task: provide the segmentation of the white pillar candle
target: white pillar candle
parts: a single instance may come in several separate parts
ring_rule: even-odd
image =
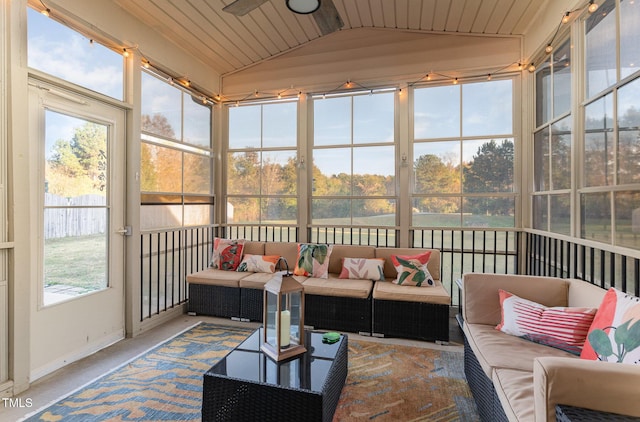
[[[290,345],[290,310],[285,310],[281,312],[280,345],[281,347],[285,347]]]

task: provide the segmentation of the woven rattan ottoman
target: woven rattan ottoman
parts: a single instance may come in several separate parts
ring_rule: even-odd
[[[261,336],[261,327],[204,374],[203,386],[202,421],[285,421],[289,420],[304,421],[331,421],[347,376],[348,356],[348,337],[342,334],[338,343],[328,344],[322,342],[322,332],[307,331],[305,335],[306,353],[287,361],[276,362],[260,351]]]

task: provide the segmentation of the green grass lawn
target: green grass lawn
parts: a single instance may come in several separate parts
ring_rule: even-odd
[[[62,285],[77,287],[92,291],[105,288],[107,284],[107,240],[104,234],[51,239],[45,240],[45,259],[44,272],[45,286]]]
[[[514,228],[514,216],[491,216],[463,214],[461,223],[461,214],[418,213],[413,215],[412,220],[412,226],[429,228],[430,227],[445,227],[460,228],[462,223],[465,227],[472,228],[476,227],[481,228]],[[313,225],[321,227],[325,226],[329,227],[334,226],[348,226],[354,223],[354,228],[360,225],[384,228],[396,226],[396,217],[392,214],[362,217],[354,217],[353,221],[348,218],[319,218],[313,219]],[[264,225],[274,224],[281,225],[295,224],[294,220],[275,220],[273,221],[263,221]],[[245,225],[258,225],[258,223],[252,222]],[[240,222],[236,223],[241,225],[246,223]]]

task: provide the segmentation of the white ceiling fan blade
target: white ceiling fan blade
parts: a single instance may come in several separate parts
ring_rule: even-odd
[[[236,0],[225,7],[221,10],[233,14],[237,16],[243,16],[256,8],[260,6],[268,0]]]

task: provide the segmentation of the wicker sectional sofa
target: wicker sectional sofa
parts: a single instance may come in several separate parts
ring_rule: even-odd
[[[358,333],[369,335],[411,338],[429,341],[449,342],[449,316],[450,294],[440,282],[440,255],[438,250],[433,250],[428,264],[429,271],[436,281],[436,287],[401,286],[390,282],[397,277],[396,271],[390,260],[391,255],[415,255],[427,250],[411,248],[394,248],[350,245],[333,245],[330,257],[328,278],[293,276],[304,286],[305,298],[305,325],[315,328]],[[209,268],[187,276],[190,313],[230,318],[249,321],[262,321],[263,286],[273,276],[268,273],[254,273],[227,271]],[[385,281],[346,279],[338,278],[342,268],[342,258],[385,258],[384,271]],[[246,241],[244,248],[244,254],[267,255],[278,255],[284,258],[292,271],[297,259],[298,244],[294,242],[262,242]]]
[[[555,421],[557,410],[562,415],[560,404],[579,412],[576,420],[619,420],[606,418],[602,412],[624,415],[640,416],[640,402],[636,399],[640,382],[640,365],[622,364],[581,359],[577,356],[559,349],[532,342],[497,330],[496,326],[501,320],[501,308],[498,290],[502,289],[520,297],[550,307],[584,307],[597,308],[601,303],[606,291],[589,283],[578,280],[543,277],[470,273],[463,276],[462,285],[462,309],[465,346],[464,355],[465,373],[482,421]],[[599,419],[591,419],[594,413],[601,415]]]

